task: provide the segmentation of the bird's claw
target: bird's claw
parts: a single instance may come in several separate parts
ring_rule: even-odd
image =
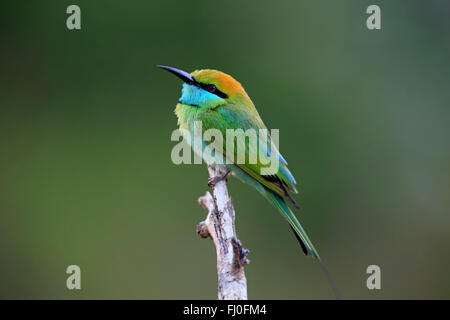
[[[208,186],[212,188],[220,181],[224,180],[227,181],[227,177],[230,173],[232,171],[228,168],[226,168],[226,170],[222,175],[218,176],[210,177],[208,180]]]

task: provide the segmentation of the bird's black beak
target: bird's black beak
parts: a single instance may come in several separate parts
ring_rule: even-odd
[[[186,72],[172,67],[160,65],[157,65],[157,67],[164,69],[170,72],[181,79],[183,81],[188,84],[196,84],[196,79],[190,74]]]

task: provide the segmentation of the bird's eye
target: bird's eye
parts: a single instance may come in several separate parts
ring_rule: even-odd
[[[223,99],[227,99],[228,97],[229,96],[219,90],[216,86],[215,84],[208,84],[200,82],[198,82],[197,85],[200,88],[213,94],[214,94]]]
[[[212,93],[214,93],[217,89],[215,85],[213,84],[208,84],[206,87],[207,91],[208,91]]]

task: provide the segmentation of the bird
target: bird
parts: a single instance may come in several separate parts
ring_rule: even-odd
[[[267,129],[251,99],[241,84],[231,76],[223,72],[212,69],[199,69],[190,73],[176,68],[158,64],[157,67],[166,70],[179,78],[183,81],[182,92],[175,109],[179,128],[193,133],[195,121],[201,121],[204,130],[213,129],[218,130],[225,137],[227,130],[244,130],[253,129],[257,131],[261,129]],[[261,162],[251,163],[247,160],[257,151],[253,144],[240,141],[246,145],[241,146],[245,151],[245,161],[236,162],[236,149],[231,155],[226,151],[227,144],[223,144],[223,157],[230,161],[222,163],[226,170],[224,175],[217,179],[225,179],[229,173],[255,188],[275,207],[290,227],[299,243],[304,254],[318,260],[325,273],[336,296],[339,300],[339,293],[326,267],[306,232],[286,202],[291,202],[296,208],[300,207],[290,194],[297,194],[296,181],[288,168],[288,164],[275,145],[271,144],[269,148],[263,149],[262,154],[268,158],[277,160],[278,166],[276,171],[267,173],[263,171]],[[217,181],[210,181],[210,185]]]

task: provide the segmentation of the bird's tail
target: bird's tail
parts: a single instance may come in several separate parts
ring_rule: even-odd
[[[287,205],[282,197],[271,191],[266,189],[266,193],[265,195],[268,199],[278,210],[283,217],[288,223],[293,232],[300,244],[304,253],[317,259],[330,284],[335,295],[337,299],[340,299],[340,295],[328,270],[325,265],[322,261],[317,251],[314,247],[308,236],[299,222],[293,213]]]
[[[271,191],[267,190],[266,195],[268,199],[278,210],[283,217],[288,223],[295,235],[300,244],[305,255],[308,255],[319,260],[321,259],[317,251],[314,247],[308,236],[299,222],[293,213],[287,205],[282,197]]]

